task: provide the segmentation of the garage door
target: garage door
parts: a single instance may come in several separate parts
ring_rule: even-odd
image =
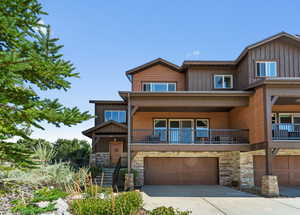
[[[144,158],[144,170],[145,184],[148,185],[194,185],[198,184],[209,185],[214,185],[218,184],[218,158]]]
[[[279,185],[300,185],[300,156],[276,156],[273,160],[272,165],[273,163],[273,174],[277,176]],[[265,156],[254,156],[254,164],[255,184],[260,186],[261,182],[261,178],[265,173]]]

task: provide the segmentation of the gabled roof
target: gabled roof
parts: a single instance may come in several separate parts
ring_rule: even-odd
[[[118,127],[120,130],[118,131],[121,131],[125,133],[127,132],[127,126],[123,124],[119,123],[115,121],[110,120],[110,121],[103,122],[103,123],[86,130],[81,133],[88,137],[92,137],[93,133],[98,132],[102,132],[100,131],[107,127],[112,126]],[[112,133],[114,132],[109,132]]]
[[[260,41],[253,44],[247,46],[241,53],[236,60],[230,61],[188,61],[184,61],[182,65],[182,68],[186,68],[188,66],[234,66],[238,64],[243,57],[247,54],[249,50],[265,44],[269,42],[277,39],[283,37],[285,37],[300,43],[300,39],[299,35],[293,35],[285,32],[281,32],[274,35],[264,39]]]
[[[299,36],[290,34],[283,31],[283,32],[278,33],[274,35],[264,39],[260,41],[247,46],[242,52],[236,60],[235,60],[237,64],[245,55],[246,55],[249,50],[265,44],[269,42],[279,38],[284,37],[291,39],[297,42],[300,42],[300,38]]]
[[[140,66],[134,68],[130,70],[126,71],[126,76],[131,75],[141,71],[152,66],[159,64],[164,65],[175,71],[181,72],[181,67],[166,60],[161,58],[158,58],[154,60],[146,63]]]

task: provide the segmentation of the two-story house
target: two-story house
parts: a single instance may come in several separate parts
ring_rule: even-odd
[[[202,184],[238,185],[242,187],[261,186],[265,195],[278,195],[278,185],[300,185],[300,37],[282,32],[245,48],[235,61],[185,61],[179,66],[160,58],[125,72],[132,86],[131,91],[119,91],[121,101],[104,101],[94,100],[90,102],[95,104],[95,126],[82,133],[93,139],[93,151],[91,162],[103,166],[115,165],[122,156],[124,165],[139,172],[137,185],[183,185]]]

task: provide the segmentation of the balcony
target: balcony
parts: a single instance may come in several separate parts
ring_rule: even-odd
[[[300,140],[300,124],[290,123],[279,123],[277,124],[272,124],[272,136],[273,140]]]
[[[203,129],[181,128],[175,128],[165,129],[159,128],[161,129],[133,129],[132,134],[132,144],[158,145],[213,145],[228,144],[232,145],[237,144],[249,144],[249,133],[248,129]]]

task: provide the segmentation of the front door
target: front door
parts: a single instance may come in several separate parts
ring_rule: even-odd
[[[121,141],[111,141],[110,144],[110,151],[111,165],[114,166],[116,165],[118,161],[121,157],[123,152],[123,142]]]

